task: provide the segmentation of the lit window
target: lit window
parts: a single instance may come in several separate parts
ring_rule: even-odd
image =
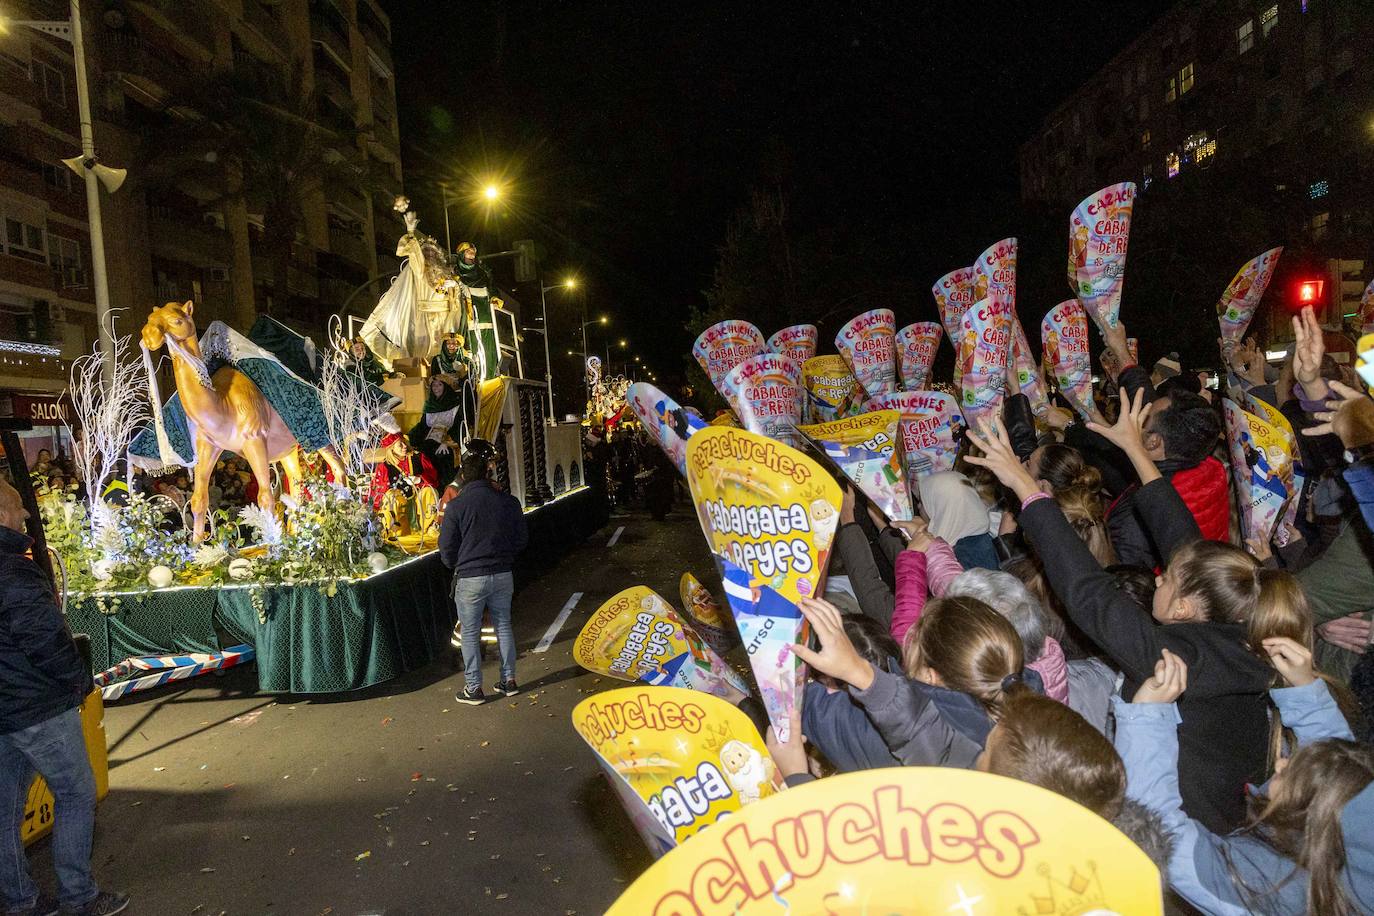
[[[1170,152],[1166,157],[1166,167],[1168,179],[1178,176],[1180,170],[1181,162],[1179,155],[1175,152]]]
[[[44,228],[13,217],[7,217],[5,221],[5,250],[9,255],[43,263],[47,260]]]
[[[1316,199],[1324,197],[1329,194],[1329,181],[1325,180],[1320,180],[1309,185],[1308,191],[1310,199]]]
[[[1175,101],[1177,97],[1177,77],[1171,76],[1167,79],[1165,97],[1165,103],[1171,103]]]
[[[1185,94],[1190,91],[1193,86],[1194,80],[1194,68],[1191,62],[1179,70],[1179,95]]]
[[[1278,4],[1274,4],[1264,11],[1260,17],[1261,29],[1263,37],[1267,38],[1278,23],[1278,19],[1279,9]]]
[[[1217,146],[1216,139],[1209,139],[1198,146],[1194,156],[1196,162],[1201,163],[1215,155]]]
[[[1319,241],[1327,234],[1330,218],[1330,212],[1323,212],[1314,215],[1310,222],[1311,237],[1313,241]]]
[[[1149,150],[1151,143],[1151,134],[1149,130],[1144,130],[1141,135],[1141,146],[1142,150]]]
[[[1248,19],[1237,28],[1237,38],[1238,54],[1244,54],[1252,48],[1254,44],[1253,25],[1253,19]]]

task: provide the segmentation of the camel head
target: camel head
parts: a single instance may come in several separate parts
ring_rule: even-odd
[[[163,346],[165,337],[169,334],[176,340],[195,339],[196,329],[193,319],[194,304],[190,299],[183,303],[169,302],[152,310],[142,330],[141,337],[143,345],[152,352]]]

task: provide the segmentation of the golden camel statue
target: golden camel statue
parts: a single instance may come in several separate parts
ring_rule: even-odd
[[[170,302],[152,311],[140,334],[143,344],[151,352],[168,343],[176,386],[185,415],[194,425],[195,459],[191,503],[194,521],[193,538],[196,543],[205,540],[211,472],[223,451],[231,451],[246,459],[258,484],[258,506],[271,513],[276,509],[269,474],[270,463],[281,462],[294,491],[302,477],[296,439],[277,412],[250,378],[231,366],[224,366],[204,380],[205,368],[193,318],[194,304],[189,300],[181,304]],[[345,471],[336,453],[326,448],[319,452],[333,472],[335,480],[345,481]]]

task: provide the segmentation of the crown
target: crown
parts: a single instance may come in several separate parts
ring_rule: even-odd
[[[1020,906],[1017,911],[1020,916],[1077,916],[1088,912],[1106,909],[1106,900],[1095,862],[1089,860],[1084,869],[1071,865],[1067,879],[1060,880],[1049,863],[1041,863],[1037,868],[1037,872],[1045,881],[1045,895],[1031,893],[1031,907]]]

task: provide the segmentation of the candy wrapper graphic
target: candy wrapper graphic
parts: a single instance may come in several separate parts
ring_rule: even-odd
[[[1269,250],[1247,262],[1234,277],[1223,294],[1217,306],[1224,355],[1228,358],[1241,341],[1270,282],[1282,250],[1281,246]]]
[[[1087,314],[1082,304],[1075,298],[1059,304],[1046,315],[1041,326],[1043,360],[1063,397],[1086,419],[1092,416],[1094,405],[1093,398],[1091,356]]]
[[[800,365],[790,358],[774,353],[763,353],[743,361],[728,372],[721,386],[721,391],[734,406],[743,427],[754,432],[787,442],[796,434],[792,430],[801,420],[805,402],[805,392],[802,386],[802,371]]]
[[[902,328],[897,334],[895,340],[902,387],[906,390],[919,390],[928,388],[933,364],[943,332],[941,325],[935,322],[918,322]]]
[[[901,416],[899,411],[890,409],[874,411],[823,424],[803,426],[797,429],[818,445],[835,465],[892,521],[912,519],[912,504],[906,480],[899,431]]]
[[[1033,916],[1161,916],[1165,911],[1159,870],[1143,851],[1110,823],[1072,799],[1029,783],[981,772],[944,767],[887,767],[839,774],[800,785],[744,809],[655,862],[612,905],[605,916],[814,916]]]
[[[893,312],[887,309],[875,309],[863,313],[850,320],[835,337],[835,346],[853,370],[855,376],[868,396],[876,396],[897,390],[896,380],[895,319]]]
[[[658,443],[682,475],[686,473],[686,442],[695,431],[706,427],[706,423],[695,413],[684,408],[653,385],[645,382],[636,382],[629,387],[626,395],[629,406],[642,423],[643,427]]]
[[[1012,334],[1012,318],[1010,308],[986,298],[972,306],[963,318],[959,358],[963,366],[961,381],[961,411],[970,424],[975,425],[983,420],[997,418],[1004,395],[1008,359]]]
[[[824,422],[852,414],[855,405],[862,400],[863,394],[851,369],[842,356],[832,354],[814,357],[803,364],[803,381],[806,393],[806,419],[810,422]]]
[[[975,303],[985,298],[1009,315],[1015,315],[1017,242],[1016,238],[1007,238],[995,243],[983,252],[975,263]]]
[[[1036,416],[1044,417],[1049,407],[1046,387],[1039,368],[1036,364],[1019,318],[1013,316],[1012,321],[1013,339],[1008,372],[1015,372],[1020,392],[1028,398],[1033,412]]]
[[[638,830],[657,857],[699,832],[751,805],[779,793],[783,784],[776,766],[751,720],[729,702],[706,694],[669,687],[647,687],[640,685],[599,693],[580,702],[572,712],[572,725],[597,755]]]
[[[822,593],[827,560],[838,525],[841,492],[833,477],[814,460],[790,446],[747,431],[712,427],[694,434],[688,444],[688,486],[712,554],[729,559],[793,602]]]
[[[961,321],[963,316],[976,300],[974,295],[978,277],[976,269],[971,266],[952,271],[935,282],[932,289],[941,321],[952,343],[958,340],[961,330]]]
[[[1100,329],[1117,327],[1124,279],[1131,218],[1136,195],[1136,187],[1131,181],[1107,186],[1085,199],[1070,213],[1068,279],[1070,288]]]
[[[791,358],[801,365],[816,355],[818,331],[814,325],[801,324],[783,328],[768,338],[767,345],[770,351]]]
[[[684,572],[680,578],[679,591],[681,603],[694,628],[716,652],[723,656],[740,643],[730,615],[722,609],[710,591],[691,572]]]
[[[756,326],[749,322],[738,320],[726,320],[707,328],[695,341],[692,352],[714,386],[719,390],[727,373],[742,361],[766,351],[767,346],[762,334]]]
[[[952,470],[957,458],[959,440],[964,424],[957,399],[937,390],[896,393],[871,400],[868,405],[876,411],[897,410],[901,419],[899,430],[901,436],[905,475],[910,494],[916,492],[920,478],[931,473]]]
[[[1239,494],[1244,535],[1268,544],[1284,514],[1285,504],[1295,491],[1294,466],[1281,432],[1229,399],[1224,399],[1223,404],[1233,480]]]
[[[747,685],[666,601],[646,586],[635,586],[621,592],[603,604],[584,626],[573,646],[573,658],[586,670],[628,681],[641,681],[653,685],[676,686],[729,697],[735,689],[748,694]]]
[[[1243,392],[1239,401],[1245,410],[1264,421],[1273,432],[1281,447],[1282,457],[1276,457],[1274,462],[1281,463],[1286,459],[1292,470],[1291,480],[1287,482],[1290,497],[1274,535],[1275,543],[1281,547],[1287,546],[1292,537],[1300,501],[1295,495],[1301,494],[1305,481],[1305,473],[1295,432],[1290,422],[1279,409],[1254,396],[1249,392]],[[1231,386],[1232,391],[1240,390],[1240,385]]]
[[[791,650],[792,644],[804,644],[809,637],[809,625],[797,606],[726,559],[719,558],[724,588],[765,708],[775,732],[783,742],[790,740],[790,714],[801,704],[806,667]]]

